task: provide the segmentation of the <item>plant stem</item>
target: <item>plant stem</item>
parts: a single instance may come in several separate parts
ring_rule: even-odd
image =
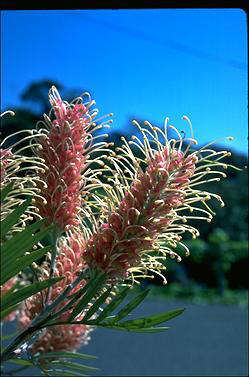
[[[44,308],[44,311],[39,314],[32,322],[28,328],[18,335],[8,347],[4,351],[1,356],[1,362],[8,360],[12,355],[16,348],[17,348],[35,332],[39,330],[44,323],[51,319],[53,309],[62,301],[67,297],[68,293],[77,286],[82,279],[86,277],[87,270],[83,270],[79,275],[57,298],[52,304],[48,305]]]
[[[55,228],[54,232],[52,234],[52,242],[53,246],[51,256],[51,261],[49,278],[51,279],[52,278],[54,274],[54,270],[57,256],[57,242],[61,232],[58,228]],[[50,300],[51,292],[51,285],[48,289],[45,301],[45,306],[44,310],[46,310],[46,308]]]
[[[23,342],[30,338],[30,337],[35,331],[39,330],[40,326],[46,321],[43,320],[35,326],[30,326],[15,338],[13,342],[7,347],[1,355],[1,363],[11,358],[15,349],[19,347]]]

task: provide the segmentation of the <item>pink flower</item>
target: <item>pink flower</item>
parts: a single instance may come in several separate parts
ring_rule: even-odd
[[[13,155],[10,149],[4,149],[0,148],[0,179],[1,187],[4,183],[4,180],[7,174],[6,169],[8,167],[9,161],[8,159],[12,157]]]
[[[49,94],[50,102],[56,118],[52,120],[45,115],[45,119],[47,130],[43,130],[43,134],[36,137],[41,146],[37,151],[38,156],[44,159],[47,171],[39,177],[47,183],[47,189],[41,191],[46,201],[45,205],[38,197],[36,204],[42,217],[48,217],[50,223],[55,223],[60,230],[63,231],[79,225],[79,219],[78,215],[82,200],[81,196],[81,192],[85,185],[85,181],[82,175],[83,170],[87,167],[86,160],[88,157],[86,144],[92,140],[91,132],[89,129],[97,112],[92,113],[88,108],[95,102],[91,101],[86,107],[83,103],[73,103],[69,104],[63,101],[55,87],[52,87]]]
[[[88,326],[84,325],[59,325],[57,326],[51,327],[45,330],[34,343],[32,347],[31,351],[33,355],[38,352],[42,353],[49,352],[57,352],[61,351],[72,352],[78,349],[83,345],[87,345],[90,339],[89,334],[93,329]],[[44,361],[41,354],[41,361]]]
[[[53,302],[76,277],[79,272],[86,267],[82,259],[82,251],[85,247],[85,242],[83,237],[78,233],[66,238],[62,236],[59,242],[59,252],[56,264],[55,272],[54,276],[65,276],[65,278],[52,286],[51,292],[50,303]],[[83,344],[87,344],[89,339],[89,334],[92,330],[91,326],[81,325],[59,325],[45,330],[37,339],[35,343],[30,347],[33,354],[37,352],[62,351],[72,351],[77,349]],[[18,321],[18,329],[25,329],[37,315],[41,313],[43,306],[43,298],[46,293],[44,289],[43,296],[41,293],[34,295],[26,300],[21,309]],[[41,272],[41,281],[49,277],[49,262],[44,262],[39,268]],[[73,308],[58,317],[58,321],[66,321],[73,309]],[[84,279],[69,294],[74,293],[85,285]],[[69,301],[65,301],[56,307],[56,311],[60,310]],[[83,317],[83,313],[76,318],[80,321]]]
[[[153,244],[158,235],[174,221],[172,210],[182,205],[186,195],[183,189],[187,188],[189,181],[195,170],[195,165],[198,160],[196,156],[186,157],[180,152],[175,149],[169,151],[166,146],[163,151],[155,153],[153,157],[148,161],[148,165],[145,171],[138,170],[136,178],[132,183],[129,191],[126,192],[116,211],[109,214],[107,223],[102,224],[100,231],[93,235],[88,242],[85,254],[85,258],[88,264],[92,268],[98,268],[107,272],[111,276],[126,275],[129,268],[139,265],[141,263],[142,251],[153,247]]]
[[[17,282],[17,277],[12,277],[14,278],[9,279],[6,283],[1,286],[0,287],[0,293],[2,298]],[[16,319],[18,312],[19,311],[15,310],[14,311],[7,315],[3,320],[4,321],[12,321]]]
[[[208,210],[192,207],[190,203],[200,202],[205,203],[211,195],[222,202],[220,196],[191,188],[202,178],[209,173],[210,168],[206,169],[205,158],[198,159],[197,152],[187,153],[192,143],[196,143],[193,138],[185,151],[181,150],[183,139],[167,141],[166,136],[164,145],[159,141],[158,130],[147,122],[149,129],[143,129],[137,124],[144,138],[144,144],[137,138],[137,142],[131,141],[130,144],[134,144],[145,154],[145,161],[143,162],[133,155],[131,148],[124,138],[125,144],[119,149],[121,153],[116,156],[110,156],[109,160],[115,167],[105,166],[106,170],[112,173],[113,177],[108,179],[112,184],[112,189],[107,190],[112,205],[103,202],[103,208],[101,212],[98,230],[88,239],[84,258],[91,269],[98,269],[106,272],[111,279],[125,278],[132,274],[150,270],[161,275],[160,270],[165,269],[160,260],[164,260],[167,254],[180,260],[180,256],[170,249],[180,243],[188,255],[188,249],[180,241],[184,232],[189,231],[194,238],[200,233],[191,226],[186,224],[188,216],[180,216],[183,209],[203,212],[206,217],[196,216],[189,217],[203,219],[210,221],[212,217]],[[204,162],[203,167],[196,167],[200,161]],[[220,166],[226,167],[224,163],[218,162]],[[225,176],[223,172],[213,172]],[[208,150],[210,154],[215,152]],[[148,141],[151,136],[152,142]],[[224,156],[229,154],[225,152]]]
[[[76,234],[72,233],[69,237],[61,237],[59,241],[58,250],[58,255],[54,273],[54,277],[62,276],[65,278],[52,286],[51,291],[50,303],[54,301],[64,290],[68,285],[74,281],[78,273],[82,271],[86,266],[82,257],[82,252],[85,247],[85,242],[83,236],[80,234]],[[32,321],[42,310],[43,302],[42,297],[46,295],[46,290],[44,290],[43,295],[39,293],[27,299],[22,309],[22,314],[20,317],[19,324],[21,328],[27,327],[27,322]],[[47,259],[42,265],[38,267],[38,271],[40,271],[40,280],[46,280],[49,276],[50,266],[49,255]],[[70,294],[74,293],[85,285],[84,279]],[[60,305],[63,307],[65,302]],[[65,315],[68,317],[70,312]]]
[[[1,206],[1,219],[5,218],[10,212],[24,202],[25,198],[30,196],[39,198],[41,202],[45,200],[40,194],[41,189],[37,186],[39,185],[44,190],[44,183],[39,179],[38,172],[44,172],[44,166],[42,160],[36,157],[28,157],[22,152],[27,149],[31,150],[33,146],[31,139],[33,139],[33,131],[29,130],[22,130],[8,136],[0,143],[0,188],[2,189],[11,183],[12,183],[12,187]],[[24,227],[26,222],[33,219],[32,215],[38,216],[33,212],[37,209],[31,204],[21,217],[19,223],[14,226],[12,230],[17,230],[18,231]],[[1,115],[1,117],[6,114],[14,115],[13,111],[7,111]],[[19,139],[21,133],[24,137],[16,142],[16,138]],[[6,143],[12,145],[8,148],[5,148]]]

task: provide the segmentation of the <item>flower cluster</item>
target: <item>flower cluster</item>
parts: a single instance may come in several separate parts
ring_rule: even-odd
[[[110,120],[97,124],[93,122],[98,112],[98,109],[90,110],[94,103],[88,93],[83,94],[88,98],[88,102],[83,103],[83,97],[79,97],[74,100],[70,104],[62,100],[56,88],[52,87],[49,93],[49,99],[52,106],[49,116],[44,113],[44,121],[39,121],[32,135],[32,148],[38,159],[42,161],[45,168],[39,171],[39,181],[37,185],[42,195],[35,197],[36,214],[41,218],[46,218],[48,223],[56,225],[57,231],[54,241],[55,258],[49,252],[46,259],[41,265],[32,264],[40,282],[52,277],[64,277],[62,280],[40,293],[34,295],[25,301],[20,309],[18,321],[18,328],[23,331],[45,310],[46,306],[51,304],[75,280],[80,272],[87,267],[84,257],[85,243],[85,232],[81,232],[79,228],[80,218],[79,214],[84,211],[87,195],[101,184],[97,177],[99,173],[96,168],[94,172],[89,167],[92,162],[89,157],[94,153],[101,152],[101,156],[93,160],[103,167],[102,158],[110,143],[100,142],[94,144],[94,140],[100,136],[93,136],[94,131],[103,127],[109,127]],[[54,328],[48,328],[40,334],[30,348],[31,353],[50,351],[71,351],[87,343],[92,327],[83,325],[73,325],[69,326],[61,325]],[[62,311],[68,300],[66,296],[55,309],[63,312],[58,317],[58,321],[66,321],[72,312],[77,302],[66,312]],[[71,295],[84,287],[86,281],[83,280],[70,291]],[[76,317],[79,322],[83,317],[83,312]],[[53,111],[55,119],[51,120]]]
[[[68,301],[68,296],[62,296],[69,288],[71,296],[80,292],[88,282],[84,279],[78,282],[77,278],[83,270],[88,272],[88,278],[102,271],[106,277],[105,285],[113,287],[119,284],[132,284],[142,277],[152,277],[158,273],[166,284],[166,279],[161,271],[165,269],[164,262],[167,256],[181,260],[180,255],[174,250],[179,244],[188,256],[189,251],[181,240],[185,232],[190,232],[194,239],[199,235],[199,231],[187,223],[189,219],[199,219],[211,221],[213,212],[206,202],[213,197],[223,205],[221,197],[201,189],[200,185],[226,176],[219,168],[228,168],[221,160],[230,154],[225,151],[217,152],[206,146],[197,151],[191,123],[188,118],[184,117],[190,127],[191,137],[187,139],[165,121],[164,131],[146,122],[144,128],[134,121],[142,137],[132,136],[130,142],[123,138],[124,144],[114,152],[110,147],[113,143],[95,142],[98,137],[107,135],[93,136],[95,131],[103,127],[109,127],[110,119],[101,123],[96,117],[98,111],[91,108],[94,103],[86,92],[87,102],[80,96],[70,103],[62,100],[56,88],[52,87],[48,94],[52,108],[49,115],[44,115],[44,121],[38,122],[37,129],[28,134],[35,157],[30,161],[34,174],[16,178],[17,162],[22,160],[19,154],[13,154],[13,150],[1,150],[1,185],[13,179],[17,180],[19,186],[24,189],[24,193],[34,194],[34,201],[31,213],[40,218],[46,218],[49,224],[54,224],[56,229],[53,240],[53,250],[40,265],[32,265],[36,272],[35,276],[40,282],[52,277],[64,277],[49,288],[28,298],[21,306],[18,321],[18,329],[25,329],[54,302],[63,297],[55,309],[60,322],[67,321],[78,302],[77,300],[65,311]],[[72,351],[87,343],[92,327],[76,323],[69,325],[62,324],[52,327],[48,327],[39,334],[30,348],[31,354],[53,351]],[[168,129],[176,131],[177,139],[168,139]],[[76,322],[84,319],[85,307],[75,318]]]
[[[123,147],[117,149],[118,155],[112,155],[107,158],[112,165],[106,165],[104,170],[111,173],[113,177],[108,179],[112,184],[110,188],[105,188],[110,201],[103,201],[101,218],[98,229],[87,242],[85,258],[89,266],[93,269],[98,268],[108,273],[109,277],[115,279],[127,277],[134,272],[144,271],[145,273],[149,270],[162,276],[166,283],[165,277],[159,272],[166,267],[159,261],[165,258],[167,254],[180,260],[180,256],[172,250],[178,244],[182,245],[188,256],[189,252],[185,245],[181,243],[182,233],[189,231],[195,239],[199,234],[198,230],[186,223],[188,218],[204,219],[208,221],[212,219],[211,211],[205,202],[213,197],[223,203],[219,196],[195,188],[195,186],[213,180],[219,180],[218,175],[226,176],[215,168],[218,166],[226,169],[227,165],[220,161],[223,157],[230,155],[226,151],[218,152],[208,149],[202,148],[203,157],[198,157],[200,151],[194,150],[190,152],[191,145],[196,144],[196,140],[192,137],[183,151],[183,140],[179,134],[179,140],[167,140],[167,132],[168,122],[166,118],[163,143],[159,141],[159,136],[163,131],[145,122],[147,128],[142,128],[138,123],[134,122],[139,129],[143,136],[143,142],[135,136],[129,143],[123,138],[124,143]],[[144,154],[143,167],[139,158],[135,156],[129,144],[133,144]],[[181,215],[182,210],[189,210],[190,214],[194,212],[200,212],[205,216],[187,215]],[[205,178],[210,173],[215,174],[216,178]],[[204,208],[193,206],[199,202],[203,204]],[[191,124],[186,116],[191,129]],[[210,166],[216,166],[212,170]]]
[[[50,298],[52,302],[74,281],[80,271],[86,267],[82,258],[82,251],[85,246],[85,242],[82,236],[78,234],[72,234],[67,237],[61,237],[58,243],[58,256],[54,273],[55,277],[63,275],[64,279],[53,285]],[[38,352],[61,351],[73,351],[80,347],[80,345],[85,344],[89,341],[89,334],[92,330],[91,326],[79,325],[60,325],[55,327],[51,327],[47,329],[39,336],[31,347],[30,351],[33,355]],[[24,302],[19,312],[18,322],[18,326],[20,330],[27,328],[35,317],[41,313],[44,307],[47,290],[34,295]],[[49,276],[50,270],[50,262],[49,264],[50,254],[47,259],[39,268],[41,274],[40,281],[46,280]],[[77,303],[77,300],[75,305],[65,313],[62,313],[58,318],[59,321],[66,321]],[[72,294],[84,287],[85,281],[83,280],[69,293]],[[66,303],[66,299],[60,303],[56,309],[60,311]],[[83,317],[83,313],[76,319],[81,320]]]
[[[10,184],[12,184],[11,189],[1,207],[1,219],[5,218],[14,208],[22,204],[29,195],[44,202],[44,199],[41,193],[43,194],[46,188],[46,184],[40,180],[39,175],[44,172],[46,168],[43,159],[34,156],[29,157],[23,153],[26,149],[31,150],[35,145],[31,142],[33,138],[33,132],[29,130],[18,131],[18,135],[23,135],[21,140],[12,144],[10,139],[17,134],[11,135],[5,138],[0,144],[0,165],[1,173],[0,186],[1,190]],[[25,222],[32,219],[37,216],[36,207],[32,204],[21,218],[18,226],[25,227]],[[0,115],[2,116],[9,113],[13,116],[14,112],[8,111]],[[11,147],[7,147],[4,146],[10,142]]]
[[[44,171],[43,162],[40,158],[34,157],[30,158],[22,153],[25,149],[31,149],[33,145],[25,145],[25,141],[28,141],[32,139],[32,132],[26,130],[18,132],[24,135],[21,141],[11,144],[11,147],[6,147],[14,135],[11,135],[5,138],[0,144],[0,189],[1,191],[11,185],[10,190],[3,201],[1,197],[1,204],[0,217],[2,222],[14,209],[22,204],[28,196],[38,197],[43,201],[43,197],[39,195],[41,191],[38,187],[38,183],[44,191],[45,184],[40,180],[38,175],[40,171]],[[13,225],[11,232],[8,232],[3,238],[0,234],[0,239],[1,243],[10,238],[12,234],[25,228],[27,222],[35,217],[36,217],[36,208],[32,202],[21,216],[17,224]],[[1,295],[6,294],[9,290],[14,288],[19,279],[17,277],[13,277],[0,287],[1,289]],[[16,318],[18,311],[14,311],[4,318],[5,321],[12,320]],[[1,117],[8,114],[14,116],[13,111],[7,111],[1,115]]]
[[[43,159],[47,168],[45,172],[41,172],[40,177],[47,185],[47,189],[43,194],[45,201],[37,198],[36,203],[40,216],[48,218],[49,223],[56,224],[59,230],[63,231],[79,225],[80,219],[78,215],[82,200],[82,194],[87,181],[83,177],[83,172],[86,172],[88,166],[89,152],[91,148],[93,139],[92,133],[97,128],[91,127],[94,125],[93,121],[98,113],[96,109],[89,110],[94,103],[90,98],[87,103],[83,104],[83,98],[79,97],[70,104],[62,100],[56,88],[52,87],[49,93],[49,97],[55,117],[53,121],[45,113],[44,118],[45,122],[40,122],[45,128],[41,129],[36,137],[36,141],[40,144],[36,150],[37,155]]]

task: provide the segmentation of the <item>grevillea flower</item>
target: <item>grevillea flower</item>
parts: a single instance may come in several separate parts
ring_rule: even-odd
[[[1,201],[1,207],[0,214],[1,220],[5,219],[14,209],[23,203],[26,197],[31,196],[39,196],[42,201],[42,198],[39,194],[40,191],[37,187],[37,183],[40,179],[37,175],[37,171],[42,170],[42,161],[38,158],[30,158],[22,154],[25,148],[32,148],[32,145],[24,146],[24,142],[32,138],[32,132],[28,131],[21,131],[5,138],[0,144],[0,189],[2,190],[12,183],[12,187],[3,201]],[[20,217],[18,223],[11,227],[11,231],[7,232],[3,238],[1,234],[0,236],[1,245],[5,240],[11,238],[14,232],[17,232],[21,230],[25,227],[27,221],[33,219],[33,215],[36,215],[35,208],[32,203]],[[2,296],[15,286],[18,281],[18,277],[13,277],[0,287],[1,293]],[[18,312],[16,309],[6,317],[5,316],[4,321],[10,321],[15,319]],[[10,143],[11,139],[18,134],[24,134],[25,136],[21,141],[14,143]],[[14,115],[13,111],[7,111],[1,115],[1,117],[6,114]],[[6,148],[4,144],[8,143],[12,145],[10,147]]]
[[[44,171],[43,160],[37,157],[28,157],[23,152],[27,149],[31,149],[35,146],[32,142],[33,136],[33,132],[29,130],[23,130],[10,135],[3,140],[0,144],[0,167],[1,173],[0,186],[1,190],[11,183],[12,183],[12,187],[5,199],[1,205],[1,219],[3,219],[14,209],[23,203],[26,198],[30,196],[35,197],[39,197],[40,202],[44,200],[40,194],[41,190],[37,185],[41,186],[44,192],[44,183],[40,181],[39,173]],[[26,221],[31,220],[37,215],[35,206],[32,203],[21,217],[19,223],[14,226],[12,230],[19,230],[25,226]],[[10,141],[18,135],[24,135],[20,141],[13,143]],[[10,110],[0,115],[2,116],[9,113],[15,115]],[[11,146],[7,148],[4,146],[9,143]]]
[[[12,157],[12,153],[11,153],[10,149],[0,149],[0,177],[1,187],[4,183],[4,182],[6,175],[6,170],[8,166],[8,158],[10,158]]]
[[[135,123],[143,135],[143,142],[134,135],[129,143],[123,137],[124,145],[118,151],[118,155],[110,155],[108,159],[112,166],[106,165],[104,170],[110,172],[113,177],[108,180],[113,184],[105,188],[109,199],[103,201],[97,229],[88,240],[84,254],[84,258],[91,269],[97,269],[107,272],[111,279],[123,278],[136,273],[151,271],[158,273],[166,281],[160,270],[165,268],[161,261],[168,254],[180,261],[181,257],[173,250],[179,243],[184,249],[188,256],[189,252],[185,245],[181,242],[182,234],[187,231],[191,233],[193,238],[199,235],[198,230],[186,223],[188,219],[204,219],[209,222],[212,218],[212,211],[205,202],[212,197],[224,204],[220,196],[198,189],[199,184],[221,179],[217,176],[227,176],[216,167],[226,168],[228,166],[219,160],[231,153],[225,152],[216,152],[206,147],[190,152],[190,146],[197,143],[192,136],[187,146],[177,130],[178,140],[167,140],[168,119],[165,120],[165,132],[145,122],[148,128],[142,128],[136,121]],[[144,160],[142,161],[134,155],[129,144],[134,144],[144,154]],[[201,203],[204,208],[196,207],[195,203]],[[183,210],[187,210],[191,214],[181,214]],[[200,216],[192,215],[193,212],[202,214]],[[209,179],[210,173],[217,177]],[[183,117],[189,122],[192,131],[191,124],[187,117]],[[163,142],[160,142],[159,137],[163,137]]]
[[[60,325],[46,329],[46,331],[41,334],[32,345],[31,352],[34,356],[37,352],[41,353],[41,361],[42,359],[42,353],[49,352],[53,352],[65,351],[70,352],[74,351],[78,349],[83,345],[87,345],[90,339],[89,333],[93,330],[89,326],[80,324],[82,325]]]
[[[83,97],[78,97],[69,104],[62,100],[56,88],[52,87],[49,93],[49,98],[55,117],[53,121],[45,113],[44,120],[37,123],[42,124],[44,128],[39,130],[39,134],[35,138],[40,145],[36,150],[37,155],[44,159],[47,170],[39,176],[47,184],[47,190],[43,192],[46,202],[37,199],[36,204],[41,217],[47,217],[50,223],[56,224],[59,230],[63,231],[79,225],[79,219],[78,215],[81,204],[86,191],[87,183],[93,184],[94,180],[89,169],[89,153],[93,152],[92,142],[94,138],[92,134],[96,129],[101,128],[104,124],[96,126],[93,121],[98,112],[96,109],[90,111],[90,108],[95,102],[90,99],[88,92],[83,95],[89,97],[89,101],[83,105]],[[102,150],[108,144],[101,142],[96,146]],[[95,159],[95,162],[101,163],[100,159]],[[52,110],[49,115],[51,116]]]
[[[75,234],[71,233],[69,237],[60,237],[58,248],[59,251],[54,272],[54,276],[64,276],[65,278],[52,286],[50,300],[49,304],[54,301],[77,276],[86,266],[82,258],[82,251],[85,247],[85,242],[83,237],[79,234]],[[87,344],[92,327],[84,325],[59,325],[54,327],[50,327],[44,330],[37,338],[30,350],[33,355],[37,352],[62,351],[72,351],[77,349],[83,344]],[[41,313],[44,303],[45,289],[42,293],[36,294],[26,300],[23,304],[18,317],[18,328],[23,329],[27,327],[35,317]],[[49,276],[49,259],[40,266],[36,266],[40,276],[40,280],[46,280]],[[58,318],[59,321],[66,321],[77,303],[69,310],[61,314]],[[73,294],[85,285],[85,281],[83,279],[69,294]],[[64,300],[56,307],[56,311],[61,310],[68,301]],[[76,318],[80,321],[83,317],[83,312]]]
[[[17,277],[12,277],[14,278],[9,279],[6,283],[1,286],[0,287],[0,294],[2,298],[3,298],[6,293],[15,286],[18,281]],[[15,320],[18,313],[17,309],[16,311],[15,309],[14,311],[7,315],[3,320],[4,321],[11,321]]]

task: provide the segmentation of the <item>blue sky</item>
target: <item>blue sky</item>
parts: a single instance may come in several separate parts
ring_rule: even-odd
[[[187,124],[180,118],[186,114],[192,121],[195,137],[200,144],[230,135],[236,137],[233,142],[222,141],[221,144],[246,154],[248,143],[248,114],[247,37],[246,14],[240,9],[122,9],[118,10],[75,10],[5,11],[1,13],[2,61],[1,110],[22,104],[19,97],[30,82],[48,78],[58,80],[68,89],[79,88],[79,94],[86,89],[92,94],[102,115],[110,112],[114,113],[113,129],[120,131],[126,130],[130,118],[147,120],[161,127],[167,115],[170,119],[171,123],[179,129],[187,130]]]

